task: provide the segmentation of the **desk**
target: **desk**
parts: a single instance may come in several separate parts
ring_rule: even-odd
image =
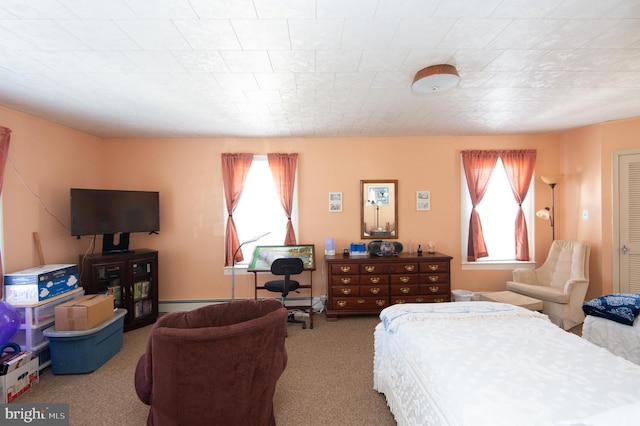
[[[297,257],[302,259],[304,264],[303,273],[298,276],[309,273],[309,279],[308,283],[304,283],[292,276],[296,281],[300,282],[300,289],[302,289],[302,295],[298,297],[287,297],[283,302],[287,309],[297,309],[308,313],[309,319],[309,327],[313,330],[313,290],[312,283],[313,271],[316,271],[315,262],[314,245],[297,245],[295,246],[256,246],[252,259],[246,272],[252,272],[254,276],[255,299],[258,299],[258,293],[261,291],[267,291],[261,281],[265,282],[275,276],[271,274],[270,266],[273,261],[280,257]],[[258,274],[270,274],[268,279],[259,280]]]

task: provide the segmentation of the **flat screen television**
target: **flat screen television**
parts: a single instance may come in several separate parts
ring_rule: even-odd
[[[70,188],[70,197],[71,235],[79,237],[83,235],[103,235],[103,254],[116,253],[129,251],[129,234],[135,232],[157,233],[160,229],[159,206],[159,192],[149,191],[114,190]],[[119,235],[119,243],[115,243],[116,235]]]

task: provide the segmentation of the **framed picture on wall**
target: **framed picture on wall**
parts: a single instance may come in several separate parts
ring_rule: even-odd
[[[419,211],[426,211],[430,210],[430,191],[417,191],[416,194],[416,209]]]
[[[332,212],[342,212],[342,193],[340,192],[329,192],[329,211]]]

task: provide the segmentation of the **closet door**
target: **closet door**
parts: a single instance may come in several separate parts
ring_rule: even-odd
[[[613,292],[630,293],[640,293],[640,152],[631,152],[618,156],[618,174],[617,178],[618,190],[614,194],[618,199],[618,214],[619,226],[617,250],[619,273],[618,279],[613,282]]]

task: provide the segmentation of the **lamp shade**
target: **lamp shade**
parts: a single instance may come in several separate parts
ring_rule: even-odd
[[[454,66],[446,64],[440,64],[427,67],[417,72],[415,76],[411,88],[418,93],[429,93],[442,91],[450,89],[456,86],[460,80],[459,74]]]
[[[557,175],[552,175],[540,176],[541,180],[545,183],[549,185],[553,185],[559,183],[562,179],[563,175],[561,174],[555,174]]]
[[[546,220],[550,220],[550,210],[547,206],[547,208],[539,210],[536,212],[536,216],[541,219]]]

